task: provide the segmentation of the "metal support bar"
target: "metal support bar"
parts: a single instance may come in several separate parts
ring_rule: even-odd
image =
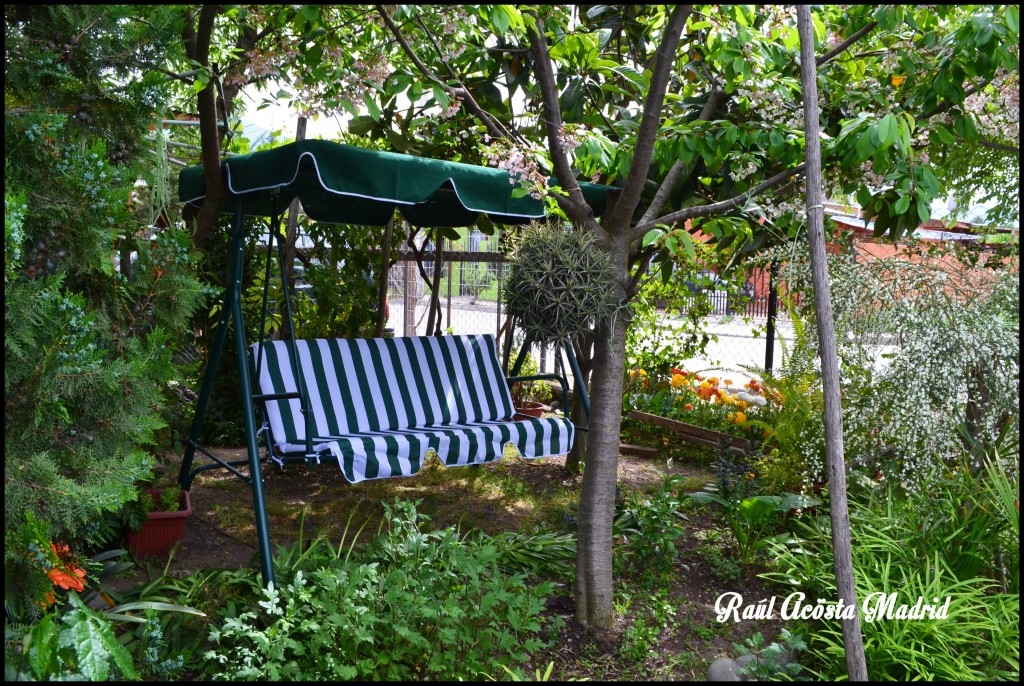
[[[200,445],[193,445],[194,449],[198,450],[217,464],[204,464],[188,473],[186,482],[182,486],[182,490],[190,490],[190,488],[195,476],[201,472],[213,469],[226,469],[246,483],[250,483],[250,478],[233,467],[237,466],[249,464],[248,460],[226,461],[210,452]]]
[[[178,480],[179,486],[183,490],[190,490],[192,478],[190,474],[195,451],[207,409],[222,351],[225,344],[230,315],[230,311],[227,305],[230,296],[231,284],[234,279],[233,270],[235,266],[234,261],[229,261],[228,276],[228,281],[222,301],[221,315],[205,371],[197,403],[196,411],[183,456]]]
[[[257,535],[261,559],[264,585],[268,585],[274,581],[271,549],[265,503],[252,396],[252,389],[247,352],[241,301],[241,287],[244,258],[244,200],[240,197],[234,220],[230,258],[232,278],[227,289],[230,303],[224,302],[225,308],[230,308],[234,326],[236,356],[238,365],[240,388],[250,475],[249,479],[253,495]]]
[[[523,345],[521,347],[517,358],[510,373],[510,376],[516,376],[521,369],[525,361],[526,356],[533,341],[531,334],[528,333],[525,338]]]
[[[575,381],[574,386],[579,391],[584,410],[589,421],[590,415],[590,403],[585,382],[577,360],[575,356],[571,342],[564,340],[560,346],[564,349],[574,376]]]

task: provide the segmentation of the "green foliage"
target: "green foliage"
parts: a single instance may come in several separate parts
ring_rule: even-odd
[[[890,484],[869,498],[850,501],[853,565],[858,600],[863,604],[872,594],[897,594],[897,604],[913,605],[920,596],[927,603],[950,598],[948,617],[907,620],[878,618],[862,622],[870,680],[1014,679],[1019,669],[1019,597],[1015,588],[1005,593],[991,577],[999,577],[999,558],[992,558],[992,539],[1011,530],[1010,521],[999,522],[983,514],[970,512],[973,508],[983,509],[1000,496],[993,492],[983,498],[967,478],[961,478],[958,492],[931,493],[933,480],[926,481],[921,495],[906,499],[899,488]],[[831,539],[826,518],[799,525],[800,539],[789,544],[775,543],[771,551],[779,567],[763,576],[805,593],[811,598],[836,598]],[[824,621],[809,632],[809,654],[817,664],[807,663],[820,679],[834,679],[846,673],[841,627],[837,621]],[[972,525],[970,520],[980,516],[997,531],[984,531],[985,524]],[[1006,535],[1003,545],[1016,549],[1017,541]],[[987,560],[987,570],[975,566],[978,559]],[[951,509],[960,513],[950,517]]]
[[[135,680],[139,678],[130,654],[118,641],[111,622],[87,606],[73,593],[69,598],[73,608],[59,617],[50,612],[30,627],[5,625],[5,679],[10,680],[81,680],[104,681],[117,676]]]
[[[595,322],[604,321],[620,307],[614,296],[612,269],[607,256],[599,247],[595,237],[557,225],[546,225],[534,223],[522,230],[512,238],[511,265],[504,289],[505,302],[509,313],[516,318],[521,328],[538,342],[549,343],[573,337],[586,330]]]
[[[984,445],[993,444],[1001,433],[1019,434],[1019,279],[1014,275],[980,269],[949,259],[931,265],[895,258],[858,261],[854,255],[830,255],[829,268],[840,364],[845,452],[850,463],[869,475],[895,479],[908,489],[916,488],[918,474],[936,465],[954,465],[965,442],[959,427],[966,423],[972,440]],[[770,434],[766,446],[776,463],[802,472],[805,483],[824,482],[824,433],[820,418],[823,405],[820,376],[816,368],[818,342],[811,298],[805,298],[801,307],[792,313],[797,336],[778,377],[764,379],[764,385],[785,397],[786,403],[763,419]],[[809,266],[800,254],[790,251],[782,271],[790,289],[809,292]]]
[[[309,252],[310,260],[303,272],[303,277],[310,286],[311,298],[295,298],[295,319],[296,335],[301,338],[352,338],[373,335],[377,320],[378,281],[381,270],[380,257],[377,253],[381,248],[381,233],[366,227],[323,224],[315,222],[311,225],[309,234],[315,246]]]
[[[624,631],[619,655],[626,661],[641,664],[651,657],[655,650],[663,631],[675,623],[676,607],[669,601],[667,590],[663,587],[656,590],[651,598],[638,609],[631,624]]]
[[[643,280],[637,294],[631,302],[633,317],[627,330],[626,353],[626,369],[640,368],[658,376],[668,375],[670,369],[680,361],[700,356],[713,337],[706,332],[706,315],[712,311],[712,306],[706,293],[688,294],[684,282],[688,272],[677,269],[667,284],[659,278],[650,277]],[[677,312],[685,316],[681,319],[669,315]]]
[[[624,546],[619,554],[629,558],[642,583],[653,586],[659,586],[673,573],[678,552],[676,541],[684,535],[683,523],[689,519],[681,510],[687,497],[679,491],[680,483],[685,479],[680,475],[672,475],[664,478],[659,488],[649,496],[633,493],[617,508],[613,522],[613,534]]]
[[[570,581],[575,573],[576,543],[575,535],[540,531],[526,532],[500,532],[484,541],[496,547],[500,567],[504,573],[524,573],[532,577],[548,578],[553,576]]]
[[[30,513],[51,523],[53,536],[69,543],[99,541],[101,513],[115,511],[134,494],[134,482],[149,475],[153,460],[145,451],[162,425],[160,412],[167,383],[176,375],[171,359],[188,318],[205,296],[196,279],[194,260],[183,232],[166,231],[149,241],[151,229],[132,213],[132,200],[136,179],[151,179],[142,142],[165,93],[155,84],[163,79],[147,71],[157,50],[176,38],[165,10],[154,11],[148,23],[124,21],[127,8],[27,7],[8,10],[7,48],[11,67],[6,74],[5,157],[5,264],[5,542]],[[123,259],[134,249],[139,257],[131,271],[115,271],[119,239]],[[5,564],[19,552],[5,545]]]
[[[803,668],[794,658],[799,651],[806,650],[807,644],[800,635],[791,633],[786,627],[780,632],[781,643],[776,641],[764,647],[764,639],[759,631],[747,639],[741,644],[733,643],[733,647],[738,651],[739,655],[752,655],[756,657],[746,665],[737,670],[737,674],[749,680],[757,681],[788,680],[798,676]]]
[[[510,393],[514,403],[517,405],[523,402],[547,402],[552,394],[551,386],[543,380],[534,380],[530,381],[518,381],[513,383],[510,389]],[[539,367],[531,351],[527,350],[524,359],[517,376],[533,376],[539,374]],[[517,359],[521,348],[515,348],[510,353],[509,358],[512,364]]]
[[[420,529],[422,518],[411,503],[399,501],[385,507],[388,527],[356,560],[341,550],[307,554],[293,564],[294,574],[279,588],[265,589],[257,611],[245,611],[211,631],[210,637],[218,646],[206,654],[208,668],[213,678],[369,680],[373,679],[470,678],[497,672],[503,664],[521,664],[544,645],[538,636],[542,628],[537,616],[551,587],[550,582],[527,587],[521,574],[506,576],[499,571],[500,555],[494,544],[462,538],[454,529],[425,533]]]
[[[752,563],[755,552],[767,548],[774,539],[765,536],[780,514],[785,514],[820,505],[820,501],[803,495],[790,494],[780,495],[754,495],[759,487],[756,481],[756,473],[752,472],[747,461],[735,458],[725,446],[720,449],[716,483],[705,486],[705,491],[690,494],[690,501],[703,504],[717,504],[723,508],[730,529],[736,542],[740,564],[747,565]]]

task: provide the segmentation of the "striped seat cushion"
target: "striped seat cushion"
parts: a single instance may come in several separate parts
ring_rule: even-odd
[[[514,411],[492,335],[363,339],[324,339],[296,341],[296,349],[312,412],[315,450],[334,453],[348,481],[415,474],[429,450],[434,450],[446,465],[478,464],[500,458],[506,445],[512,443],[523,457],[536,458],[564,454],[571,448],[574,429],[570,423],[557,417],[512,422]],[[305,428],[299,399],[265,402],[267,417],[276,447],[286,454],[305,453]],[[262,394],[292,392],[298,388],[286,340],[264,343],[258,367],[257,386]],[[251,347],[254,359],[259,352],[255,344]]]

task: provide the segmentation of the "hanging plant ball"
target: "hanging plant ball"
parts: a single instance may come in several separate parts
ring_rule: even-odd
[[[504,289],[504,300],[508,312],[515,317],[519,326],[536,341],[545,344],[574,336],[590,328],[594,322],[613,315],[618,306],[611,287],[613,276],[611,264],[606,253],[600,249],[594,236],[554,224],[532,223],[511,238],[511,267]]]

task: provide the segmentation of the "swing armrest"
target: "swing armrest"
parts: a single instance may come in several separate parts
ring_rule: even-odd
[[[252,396],[254,401],[268,401],[288,399],[301,399],[302,397],[300,393],[296,391],[288,392],[264,394],[255,394]]]
[[[544,380],[554,380],[558,381],[561,388],[562,400],[562,404],[561,408],[564,414],[567,412],[567,400],[568,394],[567,385],[565,377],[557,374],[550,373],[544,374],[511,377],[507,377],[506,381],[510,389],[515,382],[521,381]]]

